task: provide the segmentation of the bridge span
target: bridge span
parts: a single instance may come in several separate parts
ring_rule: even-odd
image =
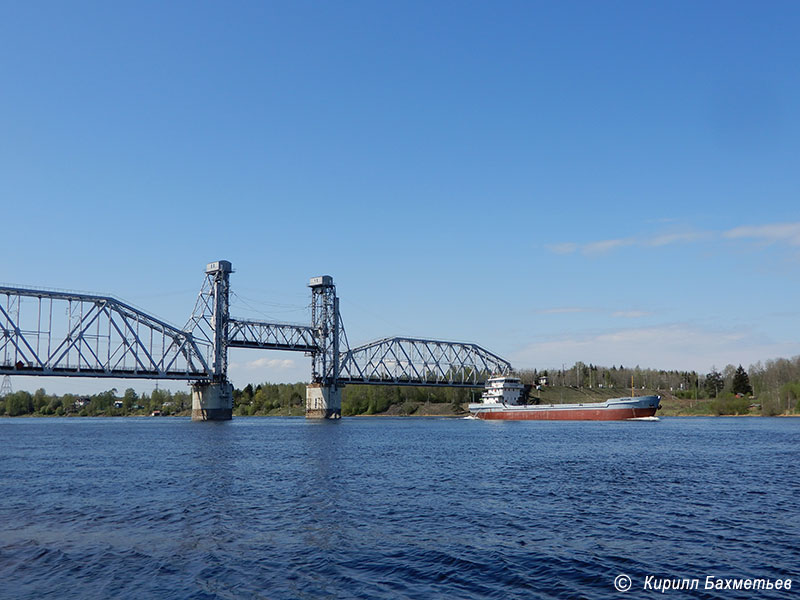
[[[339,308],[339,299],[331,276],[311,277],[311,325],[279,323],[231,317],[229,309],[231,262],[222,260],[207,264],[205,278],[190,318],[182,330],[111,296],[18,287],[0,286],[0,375],[18,375],[186,380],[192,382],[193,420],[224,420],[232,418],[233,388],[227,377],[229,348],[248,348],[304,352],[312,357],[311,381],[307,387],[306,416],[310,418],[339,418],[341,414],[341,391],[346,384],[481,387],[490,375],[511,373],[511,363],[475,344],[405,337],[384,338],[352,349],[348,343]]]

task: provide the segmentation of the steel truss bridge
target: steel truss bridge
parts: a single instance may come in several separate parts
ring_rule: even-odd
[[[25,375],[187,380],[212,383],[227,382],[228,348],[249,348],[305,352],[312,357],[312,381],[325,385],[365,384],[479,387],[491,375],[511,373],[511,363],[475,344],[402,337],[387,338],[350,348],[339,312],[339,300],[331,276],[311,278],[311,325],[300,325],[235,318],[229,315],[229,305],[231,262],[219,261],[207,265],[206,276],[189,321],[180,329],[113,297],[61,291],[0,286],[0,375]]]

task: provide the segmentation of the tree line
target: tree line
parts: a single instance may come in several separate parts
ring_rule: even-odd
[[[149,394],[138,394],[133,388],[129,388],[120,396],[116,388],[92,395],[84,396],[72,394],[57,395],[48,393],[41,387],[32,394],[26,391],[13,392],[0,399],[0,416],[19,416],[28,415],[51,416],[123,416],[148,415],[157,410],[166,415],[180,413],[191,409],[191,395],[186,392],[172,392],[168,390],[155,390]]]
[[[381,414],[389,411],[391,407],[396,407],[395,414],[406,415],[415,414],[424,403],[450,404],[454,413],[460,412],[463,404],[478,396],[478,391],[461,388],[438,388],[403,386],[366,385],[349,385],[344,388],[342,396],[342,412],[344,416]],[[250,383],[242,389],[234,389],[234,415],[304,415],[305,403],[306,383],[284,384],[263,383],[255,386]]]
[[[764,416],[800,412],[800,356],[789,359],[776,359],[757,363],[747,368],[731,365],[702,374],[695,371],[663,370],[620,366],[607,367],[579,362],[561,369],[523,370],[517,373],[523,382],[532,386],[558,386],[604,390],[615,396],[627,395],[631,388],[669,394],[679,399],[712,400],[711,408],[719,414],[747,413],[755,404]],[[43,415],[120,416],[149,414],[157,410],[166,415],[186,413],[191,409],[190,393],[158,390],[140,395],[130,387],[121,396],[115,387],[107,391],[89,396],[47,394],[44,389],[14,392],[0,399],[0,416]],[[450,404],[454,413],[461,412],[463,405],[479,398],[480,389],[366,385],[350,385],[344,388],[342,400],[342,415],[380,414],[390,411],[394,414],[414,415],[423,404]],[[302,415],[304,411],[306,382],[290,384],[250,384],[234,391],[234,415]]]
[[[800,412],[800,355],[790,359],[780,358],[757,363],[746,369],[741,365],[736,366],[729,364],[719,371],[715,366],[705,375],[696,371],[664,370],[619,366],[607,367],[577,362],[572,366],[554,370],[527,370],[520,373],[523,382],[535,385],[544,378],[549,385],[583,388],[607,388],[623,394],[625,390],[650,390],[656,392],[667,392],[678,399],[713,400],[712,406],[720,414],[746,414],[751,406],[756,405],[764,415],[775,415],[796,412]]]

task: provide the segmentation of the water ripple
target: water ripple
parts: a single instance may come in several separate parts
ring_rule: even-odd
[[[645,576],[682,577],[798,577],[800,537],[800,419],[665,419],[659,423],[497,423],[434,419],[350,419],[337,423],[311,423],[301,419],[243,419],[224,424],[194,424],[182,419],[0,419],[2,502],[0,506],[0,598],[78,597],[87,599],[476,598],[619,598],[611,583],[618,573],[628,573],[640,587]],[[699,591],[694,598],[737,598]]]

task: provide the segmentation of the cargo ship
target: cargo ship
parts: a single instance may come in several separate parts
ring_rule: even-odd
[[[488,380],[480,402],[469,405],[469,410],[473,417],[489,420],[604,420],[653,419],[656,412],[660,407],[660,396],[650,395],[635,397],[614,398],[601,402],[570,404],[527,404],[529,387],[524,386],[519,378],[505,376],[493,377]]]

